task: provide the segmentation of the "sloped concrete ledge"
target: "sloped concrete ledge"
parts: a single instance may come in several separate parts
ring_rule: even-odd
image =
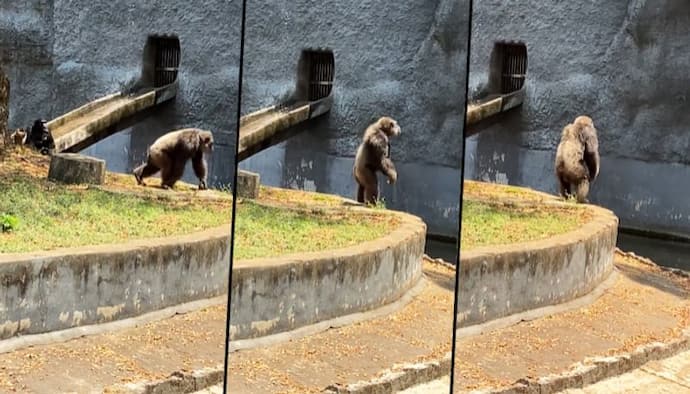
[[[521,312],[546,306],[558,304],[573,300],[590,292],[605,280],[614,269],[613,257],[616,246],[618,219],[611,211],[592,205],[587,205],[593,216],[591,220],[576,230],[542,240],[524,243],[480,248],[461,253],[459,288],[457,293],[458,301],[458,328],[475,325]],[[564,204],[552,200],[536,203],[554,205]]]
[[[378,239],[342,249],[264,259],[240,260],[236,261],[233,268],[233,281],[231,289],[231,313],[230,340],[250,339],[288,331],[337,317],[371,310],[396,301],[422,279],[422,262],[425,244],[426,226],[419,218],[405,213],[387,211],[401,218],[401,224],[387,235]],[[355,213],[364,209],[357,207],[342,208]]]

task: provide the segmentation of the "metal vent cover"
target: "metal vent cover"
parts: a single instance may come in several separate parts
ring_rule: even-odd
[[[310,101],[315,101],[329,96],[332,90],[334,73],[334,58],[332,52],[317,52],[313,51],[308,54],[310,58],[310,74],[309,81],[310,81],[308,97]]]
[[[174,83],[177,79],[180,61],[180,46],[179,39],[176,37],[154,36],[150,37],[155,52],[154,79],[154,87],[158,88],[164,86]]]
[[[508,41],[495,42],[491,57],[491,89],[493,93],[508,94],[523,89],[526,78],[528,61],[526,45],[522,42]]]

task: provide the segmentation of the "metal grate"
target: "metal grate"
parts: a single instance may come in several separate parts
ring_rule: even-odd
[[[331,94],[334,78],[334,57],[332,52],[328,51],[309,51],[305,53],[308,57],[309,71],[308,101],[316,101],[327,97]]]
[[[175,82],[177,78],[180,59],[180,46],[178,38],[171,38],[155,37],[153,43],[155,50],[154,87],[160,87],[168,85]]]
[[[527,53],[525,44],[515,43],[496,43],[496,49],[501,57],[501,77],[500,88],[502,94],[511,93],[521,89],[525,82],[527,67]]]

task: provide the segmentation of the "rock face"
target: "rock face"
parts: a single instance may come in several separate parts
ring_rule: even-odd
[[[49,180],[67,184],[93,184],[100,185],[104,183],[105,179],[106,164],[104,160],[78,154],[68,153],[59,153],[52,156],[49,169],[48,178]]]
[[[241,198],[254,199],[258,198],[260,185],[260,176],[259,174],[243,170],[238,170],[237,177],[237,196]]]

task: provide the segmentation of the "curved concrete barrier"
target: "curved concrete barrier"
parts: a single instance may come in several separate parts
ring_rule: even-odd
[[[230,240],[228,224],[190,235],[134,241],[123,244],[61,249],[44,253],[0,254],[0,340],[23,335],[39,334],[134,317],[173,306],[227,294]],[[232,291],[233,334],[236,339],[250,338],[288,330],[342,315],[369,310],[397,300],[421,279],[426,226],[420,219],[406,214],[390,212],[401,217],[401,226],[380,239],[343,249],[262,259],[242,260],[235,262]]]
[[[613,261],[617,238],[618,219],[611,211],[588,204],[593,216],[591,220],[576,230],[541,240],[524,243],[484,247],[461,252],[460,275],[458,293],[458,313],[457,328],[478,324],[528,310],[569,301],[587,294],[606,279],[613,270]],[[550,201],[537,204],[565,205],[551,196]]]
[[[397,300],[422,279],[422,261],[425,244],[426,226],[419,218],[405,213],[388,211],[402,219],[399,227],[384,237],[350,247],[320,252],[298,254],[263,259],[239,260],[234,262],[231,292],[231,315],[230,340],[236,340],[255,338],[280,333],[337,317],[372,310]],[[351,207],[346,210],[359,211],[363,208]]]
[[[230,224],[190,235],[134,241],[123,244],[63,249],[47,252],[0,255],[0,340],[19,335],[36,334],[127,318],[192,301],[219,296],[227,291],[230,237]]]

